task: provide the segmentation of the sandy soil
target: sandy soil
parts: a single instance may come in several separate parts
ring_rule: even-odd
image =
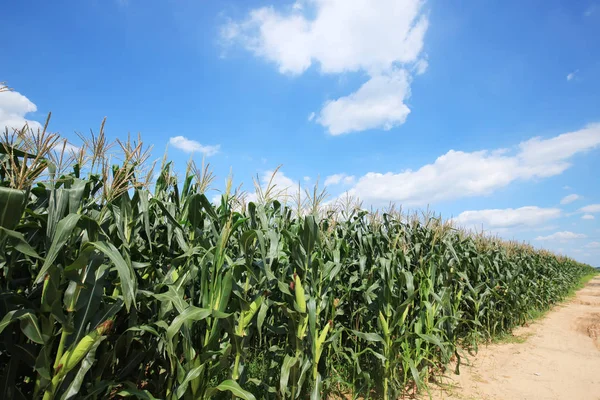
[[[600,400],[600,277],[596,277],[577,293],[574,298],[556,307],[540,320],[526,327],[520,328],[514,331],[515,340],[524,343],[504,343],[480,347],[479,352],[474,358],[469,355],[468,366],[462,365],[459,377],[449,371],[442,384],[429,386],[434,399],[493,400],[544,400],[548,399],[575,400]]]

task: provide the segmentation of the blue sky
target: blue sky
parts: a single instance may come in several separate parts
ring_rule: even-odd
[[[140,131],[158,159],[169,142],[169,154],[182,169],[190,155],[199,161],[204,153],[215,170],[219,188],[232,168],[236,182],[252,193],[252,176],[264,177],[282,163],[277,182],[281,188],[299,181],[304,185],[327,182],[331,201],[347,192],[361,198],[365,206],[383,207],[391,201],[409,208],[428,207],[466,226],[474,226],[557,251],[598,266],[600,253],[600,40],[600,3],[596,1],[476,1],[407,0],[191,1],[92,0],[43,2],[23,0],[2,5],[0,81],[6,81],[16,92],[0,94],[0,125],[15,126],[28,121],[32,127],[52,110],[51,128],[78,145],[76,133],[97,129],[103,117],[108,116],[107,131],[111,139]]]

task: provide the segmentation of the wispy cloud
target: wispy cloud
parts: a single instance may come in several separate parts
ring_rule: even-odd
[[[220,145],[203,145],[197,141],[189,139],[183,136],[178,136],[169,138],[169,143],[170,145],[187,153],[202,153],[207,156],[211,156],[217,154],[220,149]]]
[[[451,220],[455,223],[466,228],[482,229],[509,228],[522,226],[531,227],[538,226],[546,222],[561,217],[561,210],[557,208],[542,208],[535,206],[526,206],[521,208],[493,209],[465,211]]]
[[[576,76],[579,70],[576,70],[570,73],[566,76],[567,81],[569,81],[573,80]]]
[[[571,194],[562,198],[560,204],[565,205],[565,204],[569,204],[581,198],[579,195],[575,194]]]
[[[594,215],[590,214],[586,214],[582,216],[581,219],[586,220],[593,220],[595,219]]]
[[[600,204],[592,204],[582,207],[578,210],[579,212],[588,213],[596,213],[600,212]]]
[[[560,232],[557,232],[553,234],[546,236],[539,236],[534,240],[541,241],[565,241],[577,239],[582,239],[588,237],[584,234],[580,234],[569,231],[564,231]]]

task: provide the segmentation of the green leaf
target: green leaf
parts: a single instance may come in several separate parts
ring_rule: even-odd
[[[288,386],[289,377],[291,368],[298,362],[298,358],[286,355],[283,362],[281,367],[280,380],[280,392],[282,397],[285,398],[286,394],[286,390]],[[291,384],[296,385],[296,381]]]
[[[186,373],[185,377],[181,383],[177,388],[176,392],[177,398],[182,398],[185,393],[190,382],[195,379],[199,377],[205,368],[205,365],[200,365],[194,368],[193,368]]]
[[[200,198],[200,194],[195,193],[191,195],[188,199],[187,209],[188,213],[187,218],[189,222],[193,228],[197,229],[203,227],[201,225],[203,221],[202,208],[203,207],[202,202]]]
[[[137,190],[136,192],[139,197],[139,205],[138,205],[140,213],[141,213],[144,226],[144,230],[148,239],[148,243],[151,251],[152,251],[152,238],[150,230],[150,222],[149,217],[150,213],[149,202],[149,192],[146,190]]]
[[[4,154],[19,157],[35,158],[37,156],[36,155],[22,151],[23,150],[18,149],[13,146],[9,146],[5,143],[0,144],[0,154]]]
[[[20,322],[21,331],[32,341],[39,344],[44,344],[45,342],[42,336],[42,333],[39,327],[38,320],[37,318],[31,309],[24,309],[20,310],[15,310],[8,312],[0,322],[0,333],[9,325],[13,322],[19,320]]]
[[[40,258],[36,251],[30,246],[28,242],[23,235],[19,232],[7,229],[1,226],[0,227],[0,231],[5,235],[10,238],[15,239],[12,243],[13,248],[21,253],[29,256],[35,258]]]
[[[211,396],[217,391],[224,392],[228,391],[232,393],[235,397],[240,398],[246,400],[256,400],[255,396],[249,392],[245,390],[236,382],[232,380],[225,380],[216,387],[207,389],[207,396]]]
[[[125,388],[116,393],[117,396],[128,397],[133,396],[137,399],[152,400],[158,400],[151,393],[146,390],[137,389],[136,385],[130,382],[125,382]]]
[[[366,333],[354,330],[351,330],[352,333],[358,337],[364,340],[372,342],[379,342],[384,343],[384,339],[379,335],[375,333]]]
[[[89,321],[102,304],[102,298],[105,280],[104,273],[109,268],[105,265],[98,266],[90,263],[88,272],[86,276],[86,281],[84,286],[79,292],[78,298],[76,299],[75,328],[75,335],[73,342],[78,343],[88,332]],[[98,321],[98,324],[107,320]]]
[[[172,340],[172,339],[180,330],[183,324],[187,322],[199,321],[203,320],[212,315],[212,309],[199,308],[194,306],[190,306],[186,309],[174,319],[167,330],[167,336],[168,340]]]
[[[0,187],[0,227],[10,230],[13,230],[18,224],[21,218],[26,197],[26,191],[4,187]],[[0,145],[0,151],[5,147]]]
[[[132,304],[133,303],[135,307],[135,300],[137,284],[136,276],[134,271],[130,264],[123,257],[117,249],[112,243],[104,242],[91,242],[86,245],[92,246],[106,255],[113,263],[116,269],[120,279],[124,301],[127,311],[129,311]]]
[[[215,224],[216,224],[218,220],[218,216],[215,211],[213,206],[211,203],[204,194],[200,194],[200,201],[205,210],[209,215]]]
[[[441,352],[445,354],[446,352],[446,348],[439,338],[433,335],[425,334],[418,333],[418,336],[429,343],[433,344],[440,348]]]
[[[49,268],[53,266],[58,255],[62,250],[62,249],[67,242],[73,235],[73,231],[80,218],[80,214],[70,214],[58,222],[54,238],[46,256],[45,261],[36,278],[35,282],[38,283],[42,282]]]

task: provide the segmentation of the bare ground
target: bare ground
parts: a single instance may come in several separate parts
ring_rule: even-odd
[[[569,301],[557,306],[542,319],[525,327],[515,330],[513,343],[494,344],[480,347],[477,356],[469,356],[468,365],[461,365],[461,374],[457,376],[450,371],[439,385],[430,384],[432,399],[493,400],[544,400],[548,399],[589,400],[600,400],[600,277],[595,277]]]

